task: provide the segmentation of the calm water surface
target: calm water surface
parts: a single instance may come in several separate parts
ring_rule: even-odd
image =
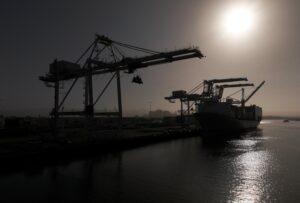
[[[0,202],[126,202],[130,203],[141,202],[155,203],[160,202],[184,202],[188,203],[199,202],[300,202],[300,122],[263,121],[260,126],[260,130],[248,134],[240,138],[218,143],[205,142],[199,137],[167,142],[129,150],[114,154],[97,156],[76,161],[65,162],[49,166],[43,166],[31,163],[23,169],[0,174]]]

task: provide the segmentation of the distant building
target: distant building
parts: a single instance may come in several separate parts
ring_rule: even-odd
[[[168,111],[157,109],[159,110],[150,111],[149,113],[149,117],[152,118],[157,118],[170,117],[174,117],[177,115],[175,114],[174,114]]]

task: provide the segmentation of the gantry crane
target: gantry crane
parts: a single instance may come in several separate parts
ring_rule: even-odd
[[[134,73],[137,69],[146,68],[150,66],[163,64],[196,57],[201,59],[204,55],[200,52],[198,48],[190,48],[167,52],[159,52],[130,45],[112,40],[104,36],[96,35],[96,38],[84,53],[79,58],[76,62],[61,61],[55,60],[50,66],[49,72],[44,76],[38,77],[41,81],[45,82],[47,86],[54,87],[54,108],[50,114],[54,120],[54,129],[57,129],[57,123],[60,115],[85,115],[90,122],[94,116],[100,115],[114,115],[120,117],[120,125],[123,117],[122,108],[120,72],[123,71],[129,74]],[[82,111],[73,112],[59,111],[79,78],[85,78],[85,109]],[[94,112],[94,107],[115,77],[117,81],[118,105],[118,112]],[[95,100],[94,101],[92,76],[106,73],[113,73],[113,75]],[[60,101],[59,96],[59,90],[60,82],[66,80],[73,80],[73,81],[65,96]],[[135,57],[126,57],[121,49],[124,48],[148,54],[147,56]],[[142,83],[141,79],[137,77],[132,82]]]

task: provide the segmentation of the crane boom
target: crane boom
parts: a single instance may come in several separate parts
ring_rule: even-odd
[[[153,54],[153,55],[135,58],[125,58],[118,62],[110,63],[105,63],[105,62],[93,59],[88,59],[89,64],[93,65],[92,74],[93,75],[103,74],[113,72],[126,70],[130,73],[133,73],[134,70],[154,65],[158,65],[166,63],[170,63],[176,61],[197,57],[201,58],[205,56],[197,49],[187,48],[189,49],[182,49],[174,51],[162,53]],[[72,70],[72,74],[68,74],[60,75],[59,80],[67,80],[75,78],[85,77],[89,73],[89,69],[78,69]],[[45,76],[40,76],[40,80],[47,82],[55,82],[55,77],[51,72]],[[72,63],[68,62],[69,66]],[[78,66],[78,64],[73,64],[76,65]]]
[[[205,80],[204,82],[203,91],[202,95],[205,97],[209,97],[213,96],[214,93],[213,92],[214,87],[213,87],[215,83],[224,83],[229,82],[244,81],[248,81],[248,79],[244,77],[240,78],[233,78],[219,79]],[[220,95],[222,98],[223,90],[222,88],[216,88],[219,90],[217,94],[218,96],[216,97],[220,98]]]
[[[252,83],[245,83],[243,84],[233,84],[217,85],[214,93],[214,94],[217,99],[221,99],[223,96],[223,92],[225,88],[232,88],[239,87],[254,86],[254,84]]]
[[[213,83],[220,83],[229,82],[244,81],[248,81],[248,79],[244,77],[242,78],[234,78],[220,79],[215,79],[209,80],[206,82]]]
[[[264,85],[265,81],[262,81],[258,87],[245,99],[244,103],[246,103],[259,89]]]
[[[252,83],[247,83],[243,84],[230,84],[229,86],[229,84],[216,86],[219,88],[230,88],[239,87],[254,86],[254,84]]]

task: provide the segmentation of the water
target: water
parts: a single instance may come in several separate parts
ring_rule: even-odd
[[[144,202],[148,203],[165,202],[184,202],[188,203],[199,202],[300,202],[300,122],[283,123],[282,121],[263,121],[260,126],[261,130],[247,134],[241,138],[219,143],[204,142],[200,137],[173,141],[151,145],[114,154],[97,156],[74,161],[52,164],[46,166],[36,163],[27,163],[24,168],[0,173],[0,202],[120,202],[137,203]]]

